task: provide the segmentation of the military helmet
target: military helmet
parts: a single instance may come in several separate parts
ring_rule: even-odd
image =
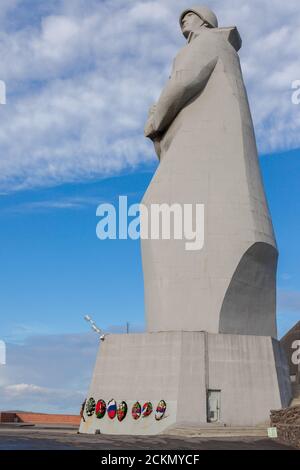
[[[198,5],[200,6],[195,6],[184,10],[180,16],[180,25],[182,28],[182,24],[183,18],[187,13],[192,12],[196,14],[198,16],[204,21],[212,28],[217,28],[218,26],[218,21],[216,16],[213,11],[208,8],[208,7]]]

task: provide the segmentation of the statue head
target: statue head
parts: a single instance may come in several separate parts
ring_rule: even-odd
[[[213,11],[211,11],[208,7],[204,6],[194,6],[183,11],[180,17],[180,25],[184,36],[187,38],[190,33],[198,30],[202,27],[213,28],[218,28],[218,21],[216,16]]]

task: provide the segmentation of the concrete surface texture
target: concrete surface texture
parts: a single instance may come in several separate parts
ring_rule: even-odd
[[[85,412],[85,422],[81,421],[80,432],[93,434],[97,431],[106,434],[150,435],[170,431],[177,426],[206,425],[208,417],[208,406],[207,399],[209,391],[219,391],[218,417],[217,421],[228,426],[254,426],[268,422],[271,409],[277,409],[289,405],[291,395],[288,366],[283,355],[277,350],[280,346],[278,342],[269,337],[244,335],[210,334],[203,332],[162,332],[149,334],[109,335],[100,346],[92,382],[88,396],[94,398],[96,402],[101,399],[107,402],[114,398],[117,403],[125,400],[128,405],[128,413],[124,421],[120,422],[115,417],[112,421],[107,414],[99,420],[94,413],[89,417]],[[131,407],[137,400],[142,404],[148,401],[152,402],[154,410],[150,416],[135,421],[131,415]],[[160,421],[155,421],[155,408],[162,398],[168,404],[164,418]]]
[[[76,431],[68,432],[54,429],[50,431],[36,428],[26,429],[13,429],[7,430],[0,426],[0,450],[70,450],[74,449],[87,450],[89,449],[98,451],[105,450],[174,450],[241,450],[292,450],[293,448],[287,445],[282,444],[277,439],[271,440],[264,437],[259,438],[257,437],[214,438],[177,436],[167,436],[163,435],[155,436],[108,436],[98,435],[94,436],[88,435],[76,434]],[[2,464],[4,455],[2,455]]]
[[[171,76],[164,88],[157,103],[151,108],[145,130],[145,135],[153,140],[160,163],[142,202],[149,208],[153,204],[205,204],[205,234],[204,249],[197,251],[185,251],[185,240],[142,240],[142,253],[144,276],[147,328],[149,332],[182,330],[249,335],[276,336],[276,274],[278,254],[258,161],[254,130],[238,54],[242,42],[236,27],[218,28],[216,16],[205,7],[193,7],[180,17],[181,29],[188,42],[178,53],[174,61]]]

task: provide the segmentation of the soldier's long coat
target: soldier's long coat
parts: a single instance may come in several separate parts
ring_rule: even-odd
[[[241,44],[237,28],[209,29],[204,27],[196,34],[190,35],[187,45],[180,50],[174,61],[172,74],[159,99],[154,116],[154,128],[161,133],[160,145],[160,163],[142,202],[150,207],[150,203],[187,204],[201,203],[205,205],[205,237],[204,248],[200,251],[185,251],[185,240],[142,240],[142,250],[145,290],[145,300],[148,331],[184,330],[276,336],[275,310],[277,251],[272,225],[263,187],[258,161],[254,131],[237,51]]]

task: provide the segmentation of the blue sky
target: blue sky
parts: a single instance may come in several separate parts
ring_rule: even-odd
[[[27,335],[81,333],[87,328],[82,316],[87,313],[91,314],[103,328],[110,330],[114,326],[123,326],[128,319],[133,328],[144,328],[143,281],[139,241],[125,240],[99,240],[96,236],[96,207],[104,201],[117,205],[119,195],[128,195],[130,203],[140,202],[155,170],[154,164],[148,168],[140,168],[133,172],[93,182],[62,185],[57,187],[18,192],[3,196],[0,201],[1,231],[0,235],[1,259],[5,268],[0,273],[0,282],[3,291],[0,302],[1,314],[3,311],[2,338],[8,341],[22,340]],[[299,151],[261,156],[260,161],[280,252],[278,275],[278,323],[280,335],[294,324],[300,309],[300,293],[298,300],[299,311],[293,311],[292,300],[287,298],[287,293],[295,296],[300,290],[300,279],[299,268],[300,250],[298,242],[300,231],[299,215],[300,197],[299,177],[300,169]]]
[[[1,311],[14,313],[6,319],[2,336],[8,339],[18,331],[18,325],[23,325],[32,333],[61,333],[86,331],[86,325],[82,318],[87,312],[96,318],[101,326],[108,328],[112,325],[120,325],[127,320],[135,324],[143,325],[143,283],[139,242],[128,240],[99,240],[96,236],[96,226],[99,220],[96,216],[96,207],[102,202],[107,202],[117,205],[119,195],[128,195],[129,204],[139,202],[152,176],[152,172],[143,170],[133,173],[89,183],[71,184],[49,189],[22,192],[3,197],[0,204],[1,232],[1,257],[8,269],[1,271],[0,281],[5,293],[1,301]]]
[[[19,408],[40,411],[76,412],[87,390],[97,349],[97,339],[83,319],[84,314],[91,314],[100,326],[110,331],[122,332],[128,320],[133,331],[142,331],[144,327],[143,281],[139,241],[100,241],[96,236],[96,207],[103,202],[117,203],[119,195],[128,195],[130,203],[140,202],[157,165],[152,146],[143,136],[143,127],[149,106],[154,102],[169,74],[172,58],[184,42],[178,27],[178,15],[189,3],[185,1],[91,0],[1,0],[0,25],[0,78],[7,84],[7,104],[0,107],[0,287],[0,338],[7,342],[7,365],[0,368],[0,409]],[[244,41],[241,60],[255,126],[262,170],[280,252],[278,275],[278,325],[280,337],[300,318],[300,255],[299,188],[300,160],[300,107],[291,103],[291,82],[300,78],[300,68],[297,49],[300,39],[300,10],[298,1],[291,0],[284,6],[281,1],[214,0],[208,3],[217,11],[221,25],[237,24]],[[262,13],[253,21],[255,6]]]

